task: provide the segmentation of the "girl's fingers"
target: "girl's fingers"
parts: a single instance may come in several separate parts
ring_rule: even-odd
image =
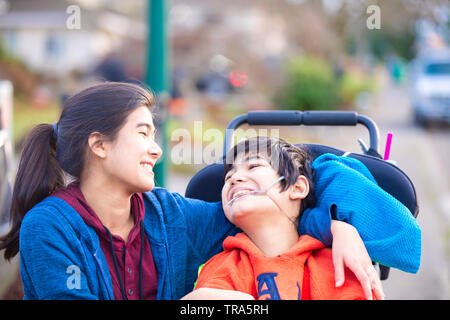
[[[335,286],[338,287],[339,287],[344,283],[345,279],[344,267],[344,263],[342,259],[337,259],[336,263],[335,261],[334,263],[335,275]]]
[[[371,266],[369,270],[369,276],[371,280],[371,286],[376,299],[379,300],[384,300],[384,293],[382,288],[381,281],[377,272],[373,266]]]
[[[357,266],[359,267],[354,270],[352,270],[359,281],[362,287],[366,299],[371,300],[373,299],[372,295],[372,291],[371,280],[368,275],[366,271],[361,267],[363,266]]]

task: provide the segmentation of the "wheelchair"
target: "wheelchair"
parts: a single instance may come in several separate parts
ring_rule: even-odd
[[[318,144],[296,143],[294,145],[305,147],[310,153],[313,160],[324,153],[329,153],[339,156],[345,155],[360,161],[367,167],[380,187],[397,199],[417,218],[419,210],[415,188],[411,180],[402,170],[392,163],[384,160],[379,151],[379,129],[373,120],[356,112],[346,111],[280,111],[251,111],[246,114],[239,115],[228,124],[226,131],[222,158],[219,162],[208,165],[195,174],[188,184],[185,193],[186,197],[212,202],[221,201],[221,192],[224,182],[224,163],[226,152],[230,149],[234,130],[246,123],[251,126],[294,126],[298,125],[313,126],[355,126],[359,124],[363,125],[368,129],[370,138],[370,147],[367,147],[363,141],[359,139],[362,149],[362,154],[354,153],[349,153],[333,147]],[[390,267],[378,265],[381,280],[388,279]]]

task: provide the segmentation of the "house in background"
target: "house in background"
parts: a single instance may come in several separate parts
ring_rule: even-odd
[[[88,72],[106,56],[121,47],[128,39],[139,42],[145,41],[146,27],[144,17],[136,18],[134,12],[138,12],[139,7],[145,4],[144,0],[130,1],[125,10],[114,1],[105,2],[100,0],[80,1],[44,0],[0,0],[0,41],[6,52],[22,61],[30,70],[48,77],[62,78],[74,71],[81,73]],[[69,28],[67,24],[74,12],[67,9],[73,4],[79,9],[79,28]],[[129,52],[129,56],[133,58],[133,52]]]

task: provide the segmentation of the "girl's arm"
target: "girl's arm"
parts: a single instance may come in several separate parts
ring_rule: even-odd
[[[225,238],[230,235],[234,235],[240,231],[237,227],[230,223],[224,214],[221,202],[210,203],[201,200],[186,198],[176,193],[172,194],[181,207],[185,217],[187,230],[190,240],[199,253],[203,258],[203,264],[213,256],[223,250],[222,244]]]
[[[358,160],[346,157],[340,157],[325,153],[313,162],[316,203],[314,207],[306,209],[302,215],[299,227],[300,234],[307,234],[320,240],[327,245],[332,245],[331,223],[332,219],[346,222],[356,228],[372,260],[386,266],[396,268],[406,272],[416,273],[420,267],[421,247],[421,230],[416,220],[411,213],[405,206],[379,186],[367,168]]]
[[[384,295],[380,279],[377,272],[374,267],[365,247],[356,229],[352,226],[344,222],[332,220],[331,225],[331,231],[333,235],[333,242],[332,249],[333,263],[335,271],[335,281],[336,287],[342,286],[345,280],[344,265],[348,267],[355,275],[359,281],[364,291],[365,295],[368,300],[372,300],[372,289],[377,300],[384,300]]]
[[[27,213],[22,223],[20,234],[20,271],[25,294],[24,299],[41,300],[86,300],[84,299],[95,300],[100,298],[91,290],[85,268],[87,264],[83,260],[83,252],[82,245],[66,221],[59,216],[42,209],[35,209]]]
[[[333,259],[335,267],[336,279],[339,286],[343,281],[343,269],[345,264],[357,276],[368,297],[370,297],[370,288],[374,289],[375,294],[378,299],[382,299],[383,295],[380,282],[371,261],[375,261],[383,265],[414,273],[418,271],[420,265],[421,247],[421,231],[417,222],[411,213],[403,204],[379,187],[369,170],[358,160],[347,157],[341,157],[330,154],[321,155],[313,162],[316,203],[314,208],[309,208],[303,213],[299,226],[299,232],[310,235],[333,247]],[[335,223],[336,220],[347,222],[349,225]]]

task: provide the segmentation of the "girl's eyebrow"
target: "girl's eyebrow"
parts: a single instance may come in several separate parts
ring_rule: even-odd
[[[146,126],[150,132],[155,132],[156,130],[154,126],[148,123],[142,122],[141,122],[137,124],[136,127],[137,128],[141,127],[142,126]]]

